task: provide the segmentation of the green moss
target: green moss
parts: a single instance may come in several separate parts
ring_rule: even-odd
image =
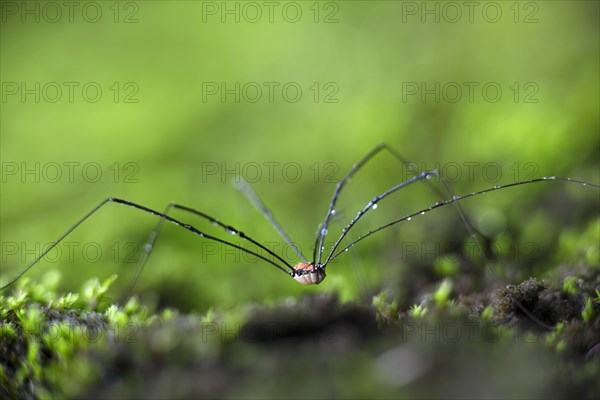
[[[595,313],[593,304],[592,299],[588,297],[586,299],[584,308],[581,313],[583,319],[586,323],[590,323]]]
[[[459,283],[444,280],[408,298],[413,306],[402,308],[398,299],[384,291],[373,297],[371,308],[352,303],[341,303],[336,296],[321,294],[300,297],[267,306],[257,304],[227,309],[211,308],[207,313],[186,315],[170,308],[157,312],[142,305],[135,296],[122,305],[107,303],[105,294],[113,280],[86,282],[80,292],[60,294],[32,281],[21,284],[9,295],[0,297],[0,378],[3,398],[90,397],[289,397],[290,393],[319,397],[323,393],[357,394],[385,397],[448,395],[457,381],[464,382],[465,393],[480,394],[483,377],[487,390],[495,385],[484,370],[474,378],[471,365],[494,365],[490,375],[511,383],[509,391],[494,389],[499,398],[528,393],[542,396],[578,393],[591,398],[598,368],[594,366],[594,346],[600,342],[596,274],[580,270],[577,274],[578,294],[566,294],[560,279],[554,284],[533,279],[495,291],[460,295]],[[542,329],[518,311],[517,301],[546,324],[555,321],[553,330]]]
[[[569,276],[564,279],[563,284],[563,292],[567,293],[568,294],[577,294],[578,292],[577,277],[575,276]]]
[[[396,299],[389,301],[389,292],[382,291],[377,295],[373,297],[372,304],[377,312],[378,323],[382,324],[382,323],[386,322],[397,321],[399,314],[399,309],[398,304]]]
[[[423,305],[418,305],[414,304],[410,309],[409,314],[412,318],[419,319],[417,318],[422,318],[427,314],[428,310],[428,308]]]
[[[492,321],[492,320],[494,316],[494,309],[492,305],[489,305],[485,307],[481,315],[482,319],[485,321]]]
[[[440,285],[438,289],[433,296],[436,302],[439,307],[444,308],[448,301],[450,294],[452,290],[452,283],[449,279],[444,279]]]
[[[31,398],[46,397],[50,392],[54,397],[65,393],[61,384],[66,368],[72,361],[74,356],[81,351],[95,347],[102,347],[118,325],[125,325],[134,321],[139,324],[144,324],[147,319],[148,311],[134,300],[130,301],[124,308],[114,305],[104,308],[100,306],[102,298],[116,277],[106,280],[101,284],[95,279],[85,283],[81,291],[82,295],[70,293],[60,295],[53,291],[58,281],[58,274],[50,273],[39,284],[26,279],[19,282],[12,295],[0,296],[0,338],[2,393],[11,398]],[[119,320],[116,315],[123,316]]]

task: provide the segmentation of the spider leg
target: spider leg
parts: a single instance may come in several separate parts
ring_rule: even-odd
[[[243,179],[235,185],[236,189],[242,193],[261,213],[271,224],[284,240],[306,264],[308,261],[301,251],[294,243],[279,223],[273,214],[266,206],[251,186]]]
[[[345,234],[363,214],[367,212],[372,206],[373,200],[364,207],[359,214],[346,228],[343,233],[334,246],[324,265],[333,260],[359,242],[375,233],[397,224],[401,222],[410,220],[414,217],[425,214],[435,209],[452,204],[458,204],[462,200],[471,197],[482,195],[486,193],[516,186],[548,181],[564,181],[579,184],[583,186],[590,187],[600,188],[600,185],[590,183],[577,180],[571,178],[555,177],[544,177],[509,184],[496,186],[464,195],[458,196],[453,195],[451,199],[439,202],[429,207],[405,216],[401,218],[386,224],[376,229],[369,231],[365,235],[360,236],[335,254],[333,252]],[[520,302],[515,303],[524,314],[533,321],[548,330],[553,330],[554,328],[544,322],[534,315]],[[462,213],[464,220],[470,233],[474,240],[480,255],[485,263],[496,276],[498,276],[497,272],[484,255],[478,243],[474,232],[470,225]],[[385,195],[391,194],[390,192],[394,187],[378,197],[378,202]],[[410,180],[399,185],[407,184]]]
[[[367,162],[382,152],[386,151],[403,164],[408,165],[410,164],[401,154],[385,143],[381,143],[376,146],[354,165],[346,175],[337,185],[333,195],[325,218],[317,235],[313,252],[313,259],[316,265],[321,265],[323,249],[323,242],[328,232],[328,228],[331,218],[334,213],[334,209],[341,191],[358,170],[364,166]],[[443,183],[447,193],[452,197],[452,193],[448,185],[440,174],[436,172],[435,176],[439,176]],[[431,189],[440,196],[440,198],[444,199],[442,192],[428,181],[427,182]],[[458,204],[458,211],[461,215],[464,222],[466,219],[464,213]],[[419,171],[415,170],[415,176],[419,175]]]
[[[193,226],[173,218],[168,215],[130,201],[113,197],[108,197],[83,216],[62,235],[42,252],[35,260],[28,265],[14,278],[7,283],[0,287],[0,291],[5,289],[13,284],[22,276],[33,267],[47,254],[84,222],[88,219],[107,203],[115,203],[128,206],[147,213],[160,217],[161,221],[165,220],[185,229],[201,237],[221,243],[257,257],[269,263],[288,275],[294,272],[293,267],[279,257],[277,257],[290,271],[288,272],[284,267],[260,254],[242,247],[236,244],[208,234],[199,230]],[[149,242],[150,246],[146,245],[145,250],[146,254],[140,259],[140,263],[136,272],[136,281],[148,258],[161,226],[158,226],[158,230],[152,232]],[[259,244],[242,232],[231,230],[230,233],[254,243]],[[167,207],[167,212],[172,207],[182,208],[183,206],[174,205]],[[221,224],[224,228],[234,228],[226,225]],[[211,218],[205,214],[201,214],[205,218]],[[268,251],[264,246],[260,247]],[[269,251],[272,255],[276,255]]]

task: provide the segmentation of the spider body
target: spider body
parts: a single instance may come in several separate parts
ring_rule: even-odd
[[[304,285],[318,284],[324,280],[326,276],[325,268],[321,266],[315,266],[314,262],[300,262],[293,267],[294,271],[290,273],[295,280],[300,283]]]

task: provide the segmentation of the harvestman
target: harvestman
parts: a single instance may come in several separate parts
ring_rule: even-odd
[[[452,204],[456,206],[463,222],[474,240],[479,253],[483,257],[483,253],[477,242],[476,235],[460,206],[460,201],[467,198],[510,187],[545,181],[564,181],[600,189],[600,185],[585,182],[569,178],[555,177],[545,177],[516,182],[469,193],[461,196],[454,195],[441,174],[435,170],[422,172],[405,181],[398,184],[385,191],[368,202],[347,225],[326,255],[325,254],[324,240],[328,232],[328,227],[332,217],[335,213],[335,206],[342,190],[356,172],[377,154],[387,151],[401,162],[407,163],[399,154],[385,144],[379,144],[351,168],[345,177],[337,185],[324,220],[318,230],[311,261],[309,261],[292,241],[273,215],[247,183],[242,183],[239,188],[270,222],[285,241],[296,253],[302,261],[293,265],[257,241],[236,228],[202,212],[180,204],[171,203],[161,212],[127,200],[111,197],[106,198],[81,218],[56,241],[49,246],[14,278],[0,288],[1,291],[14,283],[79,226],[107,203],[115,203],[125,205],[160,217],[158,224],[152,232],[136,270],[136,274],[130,289],[135,285],[152,250],[164,221],[168,221],[201,237],[218,242],[254,256],[274,266],[303,285],[318,284],[326,278],[325,270],[328,264],[350,248],[371,235],[399,223],[429,212],[435,209]],[[436,203],[431,206],[390,222],[376,229],[368,231],[340,249],[341,242],[360,219],[371,210],[376,208],[379,202],[402,188],[419,181],[426,181],[435,176],[439,178],[450,198]],[[239,245],[203,232],[191,225],[175,219],[167,214],[174,208],[191,213],[221,227],[227,232],[253,244],[274,257],[275,261]]]

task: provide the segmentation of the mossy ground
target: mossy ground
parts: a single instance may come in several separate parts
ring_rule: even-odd
[[[275,397],[279,398],[366,397],[562,397],[580,395],[585,398],[596,398],[600,392],[600,275],[597,268],[584,267],[574,271],[559,283],[528,279],[520,284],[460,295],[455,280],[448,278],[439,283],[434,290],[411,299],[412,305],[406,308],[384,291],[373,298],[372,304],[340,303],[334,295],[326,294],[305,296],[270,306],[256,304],[225,310],[212,310],[202,315],[183,315],[170,309],[150,310],[132,298],[123,306],[109,304],[104,295],[113,280],[87,282],[78,294],[55,294],[56,276],[38,284],[24,279],[12,293],[0,297],[0,364],[1,394],[3,398],[49,398],[166,397]]]

